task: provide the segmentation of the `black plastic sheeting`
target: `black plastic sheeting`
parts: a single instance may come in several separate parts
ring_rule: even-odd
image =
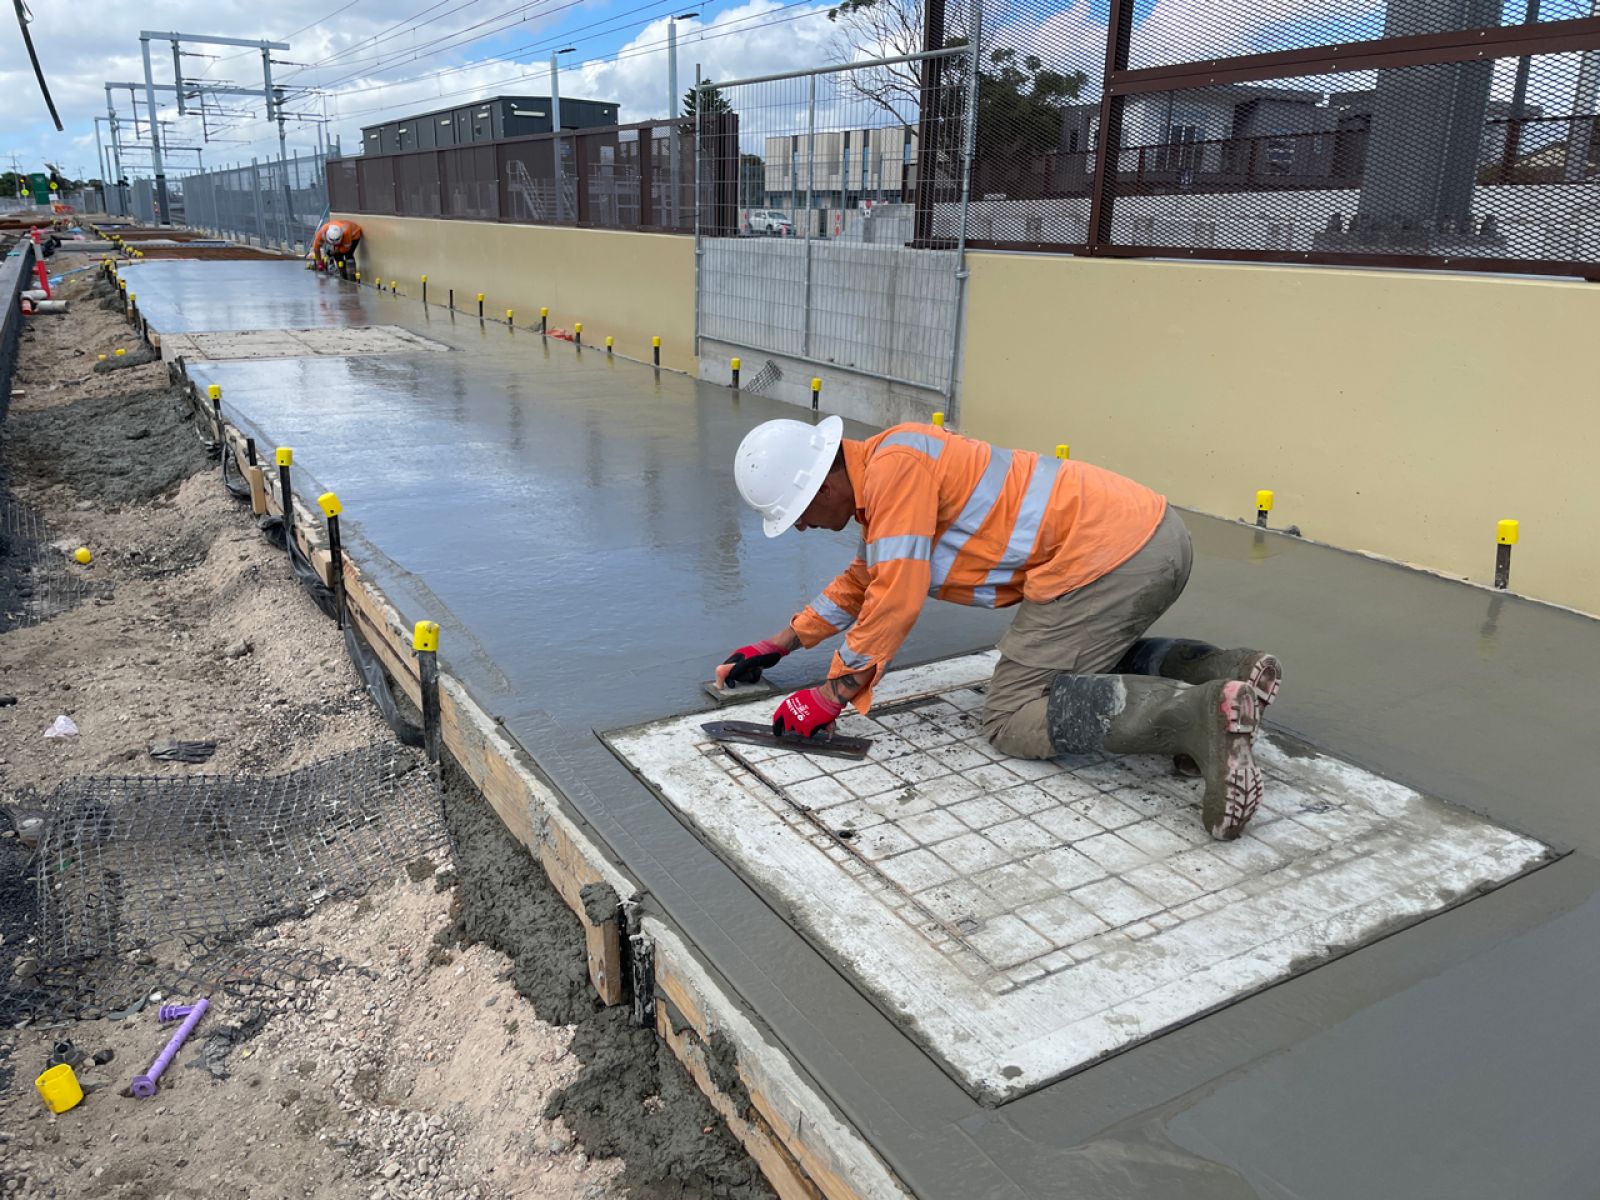
[[[367,691],[382,717],[403,745],[420,748],[425,745],[424,733],[421,727],[410,721],[401,713],[384,667],[372,649],[350,623],[346,621],[344,631],[347,652],[360,673]],[[264,516],[258,522],[258,528],[279,549],[287,548],[293,571],[317,605],[330,619],[339,620],[336,594],[322,582],[316,570],[295,541],[288,539],[281,516]]]
[[[231,444],[225,440],[221,450],[222,466],[222,481],[227,491],[236,499],[247,500],[251,499],[251,490],[249,484],[243,477],[238,465],[236,454]],[[229,464],[232,460],[234,468],[233,475],[238,478],[230,478]]]

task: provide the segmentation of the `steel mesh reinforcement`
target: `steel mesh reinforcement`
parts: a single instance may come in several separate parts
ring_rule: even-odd
[[[65,553],[51,545],[52,534],[36,510],[0,490],[0,632],[41,624],[91,597],[109,594],[110,584],[92,580],[82,569],[74,570]]]
[[[280,776],[97,777],[68,780],[51,795],[37,859],[37,968],[25,990],[12,989],[9,1007],[64,1013],[92,1005],[108,1010],[135,1000],[156,983],[192,988],[246,989],[318,973],[332,964],[276,940],[268,926],[310,913],[327,900],[357,896],[404,865],[438,856],[447,844],[438,780],[419,755],[402,747],[381,745],[351,751]]]

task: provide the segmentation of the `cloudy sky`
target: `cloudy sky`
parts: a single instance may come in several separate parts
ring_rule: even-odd
[[[697,62],[711,79],[762,74],[833,62],[853,52],[823,4],[802,0],[721,0],[642,3],[637,0],[392,0],[167,0],[99,7],[92,22],[81,5],[62,0],[31,0],[33,40],[66,129],[54,132],[15,26],[0,30],[0,89],[7,117],[0,164],[36,171],[46,159],[83,178],[99,175],[93,118],[106,114],[105,81],[142,80],[139,33],[143,29],[286,41],[292,48],[276,52],[275,80],[292,88],[292,111],[330,117],[329,127],[353,153],[363,125],[499,93],[548,94],[548,55],[571,45],[562,58],[562,94],[619,102],[625,122],[661,117],[667,108],[666,18],[698,8],[699,16],[678,22],[680,92],[692,82]],[[1383,30],[1384,0],[1136,0],[1135,66],[1378,36]],[[986,30],[1007,44],[1041,53],[1050,65],[1085,70],[1098,87],[1107,0],[986,0]],[[220,101],[229,111],[179,117],[170,99],[158,100],[170,145],[200,147],[210,165],[276,154],[276,129],[264,120],[260,102]],[[258,52],[195,44],[184,61],[185,78],[245,85],[261,83]],[[152,42],[155,80],[170,83],[174,75],[170,43]],[[290,149],[314,149],[318,130],[309,120],[288,125]],[[1546,18],[1589,14],[1590,0],[1546,0]],[[115,97],[125,131],[133,110],[125,89]],[[194,152],[176,151],[171,163],[193,164]],[[1522,0],[1504,2],[1520,16]]]

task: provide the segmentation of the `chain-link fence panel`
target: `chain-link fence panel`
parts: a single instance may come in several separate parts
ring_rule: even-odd
[[[344,160],[294,154],[284,160],[255,161],[234,167],[188,175],[180,181],[183,216],[187,225],[262,246],[295,251],[305,250],[329,207],[328,164],[343,164]]]
[[[969,143],[967,71],[950,66],[970,62],[971,54],[958,47],[926,59],[910,57],[698,88],[700,113],[684,117],[682,137],[697,142],[700,228],[699,328],[702,338],[930,389],[949,391],[960,299],[960,203],[965,194]],[[928,67],[943,85],[931,92],[922,85]]]

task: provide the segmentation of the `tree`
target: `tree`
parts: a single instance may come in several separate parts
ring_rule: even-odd
[[[979,66],[977,96],[977,156],[986,158],[995,153],[1038,155],[1060,147],[1062,110],[1079,98],[1088,76],[1082,71],[1061,72],[1045,68],[1041,59],[1034,55],[1019,56],[1014,49],[1000,48],[989,53],[986,68]],[[962,88],[970,67],[964,60],[956,74]]]
[[[692,87],[685,92],[682,103],[685,116],[690,119],[691,127],[700,107],[700,97],[704,95],[704,110],[707,115],[725,114],[733,111],[733,106],[720,89],[710,80],[706,80],[697,88]]]

